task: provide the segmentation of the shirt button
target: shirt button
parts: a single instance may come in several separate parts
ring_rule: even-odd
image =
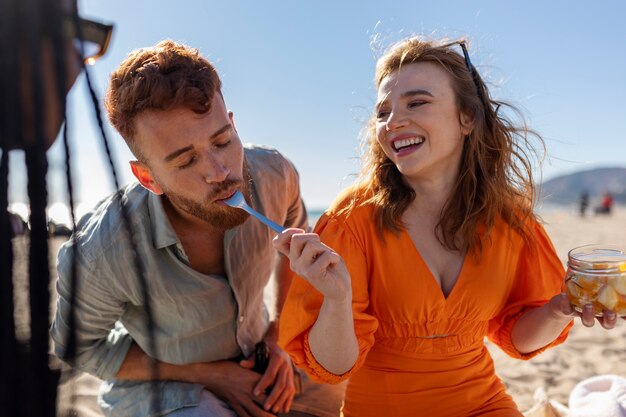
[[[239,322],[242,323],[244,321],[244,317],[242,314],[239,318]]]

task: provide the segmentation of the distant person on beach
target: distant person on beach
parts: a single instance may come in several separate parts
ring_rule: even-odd
[[[240,190],[250,205],[286,227],[307,228],[307,214],[300,194],[298,173],[291,163],[273,148],[241,145],[232,112],[228,112],[216,69],[193,48],[167,40],[150,47],[133,51],[112,74],[105,102],[110,121],[120,133],[137,159],[129,163],[137,181],[105,200],[82,219],[74,236],[61,248],[58,258],[58,311],[51,330],[57,356],[65,358],[69,299],[68,285],[73,249],[78,249],[76,262],[80,278],[77,302],[78,333],[76,367],[106,380],[99,403],[108,416],[147,417],[150,391],[153,386],[149,357],[156,359],[161,400],[155,412],[160,416],[271,416],[277,413],[293,416],[338,416],[343,392],[336,387],[317,385],[296,371],[288,355],[277,345],[279,315],[270,323],[263,292],[272,275],[276,281],[278,314],[290,282],[288,260],[272,249],[273,232],[241,210],[226,206],[222,201]],[[137,252],[147,271],[147,288],[154,318],[154,347],[150,342],[131,243],[122,226],[121,202],[127,209],[134,229]]]
[[[393,416],[483,416],[498,417],[522,415],[494,371],[494,364],[483,342],[486,336],[511,356],[526,360],[565,340],[575,314],[561,288],[566,273],[547,234],[534,213],[535,185],[532,174],[532,132],[511,120],[504,104],[492,99],[485,83],[471,63],[464,41],[440,42],[413,37],[393,45],[377,62],[375,77],[378,97],[369,129],[361,181],[343,192],[317,223],[314,233],[291,229],[276,237],[275,246],[288,257],[297,276],[292,283],[282,315],[280,341],[295,362],[317,380],[332,383],[349,379],[342,413],[344,417]],[[594,325],[594,314],[587,308],[581,318],[586,326]],[[615,326],[615,313],[601,321],[606,328]]]
[[[581,193],[579,209],[580,214],[581,218],[585,216],[587,209],[589,205],[589,196],[588,192],[584,191]]]
[[[613,198],[610,192],[604,192],[601,198],[600,205],[595,208],[595,214],[603,214],[610,215],[612,211],[613,203]]]
[[[9,211],[10,232],[12,237],[20,236],[26,234],[28,231],[28,224],[19,214],[15,213]]]
[[[48,236],[46,212],[47,200],[46,175],[49,167],[46,152],[55,140],[65,117],[66,95],[72,87],[86,60],[95,61],[106,52],[113,26],[78,17],[75,0],[41,0],[37,1],[3,0],[0,4],[0,180],[0,348],[0,415],[15,417],[34,416],[43,417],[56,415],[55,401],[57,393],[58,371],[49,367],[49,281]],[[23,283],[13,270],[14,256],[12,243],[11,222],[17,220],[8,210],[10,166],[9,157],[17,154],[11,150],[22,150],[26,166],[30,215],[29,219],[28,280],[29,306],[13,305],[21,288],[13,288],[14,283]],[[30,321],[30,340],[19,340],[16,335],[16,311],[27,311]],[[15,232],[25,232],[24,224]]]

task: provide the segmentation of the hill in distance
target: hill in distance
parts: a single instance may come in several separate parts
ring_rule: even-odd
[[[567,205],[578,204],[582,193],[586,191],[589,195],[592,207],[599,200],[601,195],[605,192],[611,193],[616,203],[626,204],[626,168],[622,167],[606,167],[577,172],[570,174],[557,177],[544,182],[541,187],[540,201],[544,203],[562,205]]]

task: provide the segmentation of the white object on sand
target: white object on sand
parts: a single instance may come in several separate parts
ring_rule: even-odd
[[[577,384],[570,394],[569,401],[569,416],[574,417],[626,417],[626,378],[615,375],[600,375],[583,380]]]

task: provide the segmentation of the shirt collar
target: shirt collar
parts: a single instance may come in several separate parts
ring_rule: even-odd
[[[154,247],[160,249],[173,245],[178,244],[179,240],[165,213],[161,198],[162,197],[149,191],[148,202],[149,213]]]

